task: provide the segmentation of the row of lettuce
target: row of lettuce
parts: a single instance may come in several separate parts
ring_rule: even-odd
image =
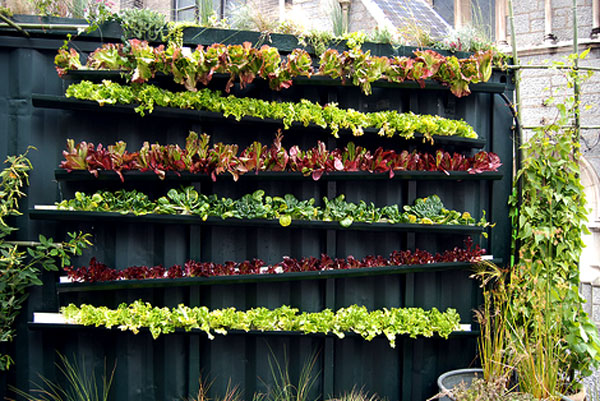
[[[56,203],[57,210],[93,212],[112,212],[139,216],[151,214],[176,216],[181,215],[198,217],[202,222],[211,217],[223,219],[270,220],[278,220],[281,226],[289,226],[293,220],[328,222],[338,222],[343,227],[348,227],[355,223],[372,223],[430,225],[454,225],[475,226],[485,228],[491,224],[485,220],[485,212],[478,222],[468,211],[462,212],[445,208],[439,196],[434,195],[424,198],[418,198],[413,205],[400,206],[396,204],[379,207],[372,202],[368,203],[362,200],[356,203],[346,201],[344,193],[333,198],[322,197],[322,205],[316,205],[316,198],[300,199],[291,194],[280,196],[266,196],[264,190],[259,190],[246,194],[239,198],[220,197],[216,194],[207,195],[199,193],[192,185],[178,189],[171,188],[165,196],[153,199],[147,194],[137,190],[98,191],[92,194],[87,194],[78,191],[73,198]]]
[[[366,307],[354,305],[334,311],[327,309],[317,312],[301,312],[297,309],[285,305],[274,309],[259,307],[241,311],[232,307],[223,309],[210,310],[206,307],[189,307],[181,304],[173,308],[153,306],[149,303],[138,300],[130,304],[120,304],[115,310],[102,306],[98,307],[85,304],[78,306],[71,304],[61,309],[61,313],[68,323],[89,326],[112,328],[131,331],[137,334],[141,328],[148,328],[154,339],[164,334],[174,333],[177,328],[187,331],[194,329],[205,332],[210,339],[214,339],[215,334],[225,335],[230,330],[270,332],[276,331],[300,332],[306,334],[333,334],[343,339],[347,333],[354,333],[369,341],[380,335],[385,335],[391,347],[395,347],[396,335],[407,335],[413,338],[420,336],[430,337],[436,334],[444,338],[460,329],[460,317],[454,309],[448,308],[444,313],[435,308],[426,311],[420,308],[386,308],[368,311]]]
[[[270,88],[276,90],[289,88],[296,77],[322,76],[359,86],[364,94],[371,94],[371,83],[381,80],[396,84],[408,81],[416,82],[423,88],[426,80],[434,80],[449,88],[454,95],[459,97],[471,94],[469,85],[488,81],[492,73],[493,51],[477,52],[467,58],[459,59],[455,56],[445,56],[432,50],[414,50],[414,57],[398,56],[394,57],[372,56],[369,51],[364,52],[358,47],[340,53],[335,49],[328,49],[321,55],[317,68],[311,57],[305,50],[295,49],[282,59],[277,48],[266,45],[256,49],[250,42],[228,45],[216,43],[207,47],[199,46],[194,49],[171,43],[154,47],[143,41],[132,39],[123,44],[105,44],[90,54],[85,64],[81,64],[81,55],[74,49],[60,49],[54,61],[58,72],[62,77],[70,71],[91,70],[107,71],[115,70],[125,72],[131,83],[144,83],[160,74],[166,75],[190,91],[196,91],[200,85],[208,85],[215,74],[226,74],[229,78],[224,89],[228,92],[237,80],[242,88],[251,83],[258,77],[268,81]]]
[[[478,244],[474,246],[472,240],[469,236],[465,241],[464,247],[458,247],[438,253],[433,254],[424,250],[394,250],[388,257],[369,255],[362,258],[356,258],[350,255],[345,258],[334,258],[322,253],[319,259],[312,256],[298,259],[284,256],[282,260],[273,264],[268,264],[261,259],[245,260],[241,262],[227,261],[223,263],[205,262],[194,260],[189,260],[182,265],[177,264],[167,268],[161,265],[150,266],[142,265],[130,266],[123,269],[112,268],[94,258],[90,259],[89,265],[76,268],[72,266],[64,268],[70,281],[83,283],[109,282],[123,280],[171,279],[188,278],[204,278],[228,276],[267,275],[290,273],[337,271],[343,270],[424,265],[435,263],[475,263],[481,261],[485,251]]]
[[[184,147],[174,144],[163,145],[146,141],[139,150],[131,152],[127,150],[127,143],[120,141],[106,147],[101,144],[96,145],[83,141],[76,144],[72,139],[67,140],[67,148],[63,153],[65,160],[60,163],[60,167],[68,171],[86,170],[96,176],[103,171],[113,171],[124,181],[123,171],[152,171],[163,179],[167,172],[187,173],[209,175],[214,182],[219,174],[230,174],[236,181],[240,175],[252,172],[298,172],[317,180],[327,173],[340,172],[388,173],[391,179],[395,172],[407,172],[420,171],[449,173],[462,171],[471,174],[477,174],[487,172],[496,172],[501,165],[499,156],[492,152],[481,151],[471,157],[455,152],[451,154],[440,149],[434,153],[404,150],[400,152],[379,147],[372,152],[366,148],[350,142],[343,148],[328,149],[324,142],[318,141],[315,147],[303,150],[296,144],[287,149],[282,145],[283,135],[278,133],[270,146],[256,141],[241,150],[237,144],[210,143],[210,136],[206,134],[199,135],[192,131],[186,139]]]
[[[375,57],[357,48],[340,53],[330,48],[321,57],[317,66],[305,50],[296,49],[283,58],[274,47],[253,48],[250,44],[198,46],[195,50],[174,45],[154,47],[143,41],[131,40],[123,44],[106,44],[92,53],[83,66],[79,52],[62,48],[54,61],[61,77],[72,71],[122,71],[130,83],[125,85],[107,80],[97,83],[84,80],[67,87],[66,96],[96,102],[100,105],[130,105],[143,117],[158,107],[210,112],[239,121],[248,118],[281,123],[286,130],[295,125],[325,129],[336,137],[347,130],[357,137],[371,131],[381,136],[414,139],[416,134],[432,144],[437,135],[477,139],[476,131],[464,121],[395,111],[363,112],[342,108],[334,103],[323,105],[303,99],[298,102],[269,101],[226,95],[204,87],[218,74],[229,76],[224,91],[229,92],[237,80],[242,88],[258,78],[267,80],[271,89],[280,90],[291,86],[297,77],[323,76],[360,86],[364,94],[371,94],[371,84],[379,79],[394,83],[413,81],[423,87],[426,79],[438,81],[458,97],[470,94],[469,84],[489,81],[492,68],[492,54],[488,52],[461,59],[427,50],[414,52],[414,57]],[[282,144],[283,136],[280,130],[270,146],[255,141],[240,152],[237,144],[210,143],[210,135],[190,132],[184,146],[144,142],[140,150],[128,151],[124,141],[107,146],[69,140],[60,167],[67,171],[84,170],[96,176],[103,171],[113,171],[123,180],[126,171],[152,171],[162,178],[169,172],[209,175],[214,181],[219,174],[229,173],[236,180],[240,175],[251,172],[298,172],[317,180],[324,174],[341,171],[349,172],[388,173],[391,179],[396,171],[465,172],[472,174],[495,171],[502,165],[497,154],[482,151],[472,156],[438,150],[434,153],[378,148],[372,151],[350,142],[342,149],[330,149],[320,140],[314,148],[302,150],[296,144],[287,150]],[[226,334],[228,330],[257,331],[295,331],[305,333],[335,334],[342,339],[346,333],[355,333],[368,340],[383,334],[394,348],[397,335],[447,337],[459,328],[460,317],[453,308],[441,313],[435,308],[428,311],[418,308],[386,308],[369,312],[364,306],[353,305],[336,311],[302,312],[284,305],[277,309],[255,308],[240,312],[231,308],[210,311],[207,307],[155,307],[141,300],[112,309],[87,305],[62,307],[61,312],[68,323],[130,330],[136,333],[143,327],[148,328],[154,338],[178,329],[203,331],[212,339],[215,333]],[[479,222],[467,212],[446,209],[437,194],[418,199],[413,204],[377,206],[371,202],[347,202],[343,194],[331,199],[298,199],[293,195],[269,196],[261,189],[236,199],[203,194],[192,187],[182,187],[157,198],[137,190],[98,191],[90,194],[76,192],[75,197],[56,203],[56,209],[65,211],[197,216],[201,221],[210,218],[276,220],[286,228],[293,220],[337,222],[344,228],[359,223],[489,226],[484,213]],[[261,260],[219,263],[191,261],[167,269],[161,266],[133,266],[120,270],[110,268],[93,258],[87,267],[65,269],[72,281],[91,282],[133,279],[202,277],[253,274],[273,274],[451,262],[475,263],[486,252],[468,238],[464,248],[455,248],[436,255],[421,250],[393,251],[387,259],[380,256],[333,258],[326,255],[297,259],[286,257],[279,263],[268,265]],[[167,76],[185,87],[184,91],[172,91],[147,83],[159,75]]]

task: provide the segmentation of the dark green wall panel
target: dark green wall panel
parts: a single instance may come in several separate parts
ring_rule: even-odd
[[[414,306],[458,309],[465,324],[470,322],[479,297],[476,284],[468,278],[470,272],[454,270],[381,276],[279,282],[68,293],[56,294],[56,273],[43,273],[44,286],[30,290],[30,299],[18,322],[18,336],[10,348],[16,355],[16,366],[0,382],[2,392],[7,381],[25,390],[40,374],[56,379],[56,351],[79,358],[83,366],[98,370],[117,361],[112,397],[115,401],[178,400],[195,392],[200,375],[212,383],[212,395],[222,394],[229,381],[245,390],[247,399],[271,382],[269,357],[288,362],[291,376],[297,377],[304,362],[316,354],[314,395],[332,395],[362,387],[393,400],[423,400],[435,393],[435,378],[445,370],[469,366],[475,357],[475,336],[459,336],[448,340],[399,338],[393,350],[384,337],[368,342],[352,335],[344,339],[316,336],[232,333],[210,340],[203,334],[178,333],[153,340],[146,331],[137,335],[101,329],[28,329],[34,311],[53,311],[70,302],[114,306],[141,298],[156,305],[175,306],[180,304],[244,308],[256,306],[276,307],[287,304],[308,312],[359,304],[372,308]],[[56,182],[54,174],[67,138],[107,145],[123,139],[134,150],[145,141],[183,144],[189,130],[210,133],[214,142],[235,143],[245,147],[255,140],[270,144],[276,132],[276,125],[158,118],[111,112],[80,112],[32,107],[31,93],[62,95],[68,84],[57,77],[52,63],[60,40],[6,38],[0,42],[0,73],[9,78],[0,87],[0,156],[24,151],[31,144],[39,150],[29,153],[34,167],[23,211],[36,204],[50,204],[82,190],[139,188],[159,196],[178,183]],[[283,181],[241,180],[235,184],[229,176],[194,184],[200,192],[236,197],[260,188],[273,195],[292,193],[301,198],[345,195],[349,201],[365,200],[380,205],[411,202],[416,198],[438,193],[448,208],[466,210],[479,219],[481,209],[487,209],[489,219],[497,222],[488,240],[480,236],[473,239],[499,258],[508,259],[510,233],[506,202],[509,191],[512,162],[509,112],[498,94],[480,92],[458,99],[445,90],[414,90],[395,88],[374,88],[372,96],[366,97],[355,87],[296,85],[287,91],[271,92],[264,83],[256,83],[236,94],[279,100],[337,101],[341,106],[367,111],[391,109],[466,119],[487,142],[485,149],[501,154],[504,178],[498,181],[315,181],[311,179]],[[420,248],[436,253],[463,244],[464,235],[267,228],[252,228],[96,222],[88,223],[32,221],[26,214],[16,220],[20,228],[17,239],[35,239],[39,233],[60,239],[68,231],[83,230],[93,234],[95,245],[74,263],[82,266],[93,256],[112,267],[123,268],[133,265],[181,264],[190,258],[218,262],[260,258],[271,264],[287,256],[298,258],[326,253],[335,257],[387,255],[393,250]],[[351,140],[360,146],[436,150],[440,146],[365,135],[335,139],[322,130],[292,129],[285,133],[284,146],[313,147],[318,140],[339,148]],[[100,43],[79,41],[77,45],[90,51]],[[449,144],[443,147],[447,151],[477,152]]]

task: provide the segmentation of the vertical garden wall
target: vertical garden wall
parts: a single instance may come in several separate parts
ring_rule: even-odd
[[[0,104],[3,138],[0,142],[0,156],[24,152],[31,145],[38,149],[30,153],[33,168],[15,239],[31,240],[41,234],[59,239],[72,230],[92,233],[94,246],[73,262],[76,267],[87,265],[91,256],[111,267],[182,265],[188,260],[219,263],[260,259],[268,265],[280,262],[286,256],[297,259],[327,255],[333,258],[363,258],[369,255],[386,255],[399,250],[425,250],[434,254],[461,247],[469,236],[497,260],[508,261],[510,239],[507,200],[511,185],[512,161],[511,114],[500,94],[511,92],[505,73],[496,70],[488,83],[472,85],[469,96],[457,97],[440,84],[428,82],[424,89],[413,83],[375,83],[369,96],[358,87],[327,78],[297,78],[290,88],[273,92],[267,82],[258,78],[244,88],[234,85],[232,92],[236,97],[295,102],[305,99],[322,104],[336,102],[340,108],[368,112],[386,110],[436,115],[469,123],[479,138],[435,137],[433,143],[419,138],[380,137],[374,129],[354,138],[346,129],[336,139],[327,128],[297,124],[283,131],[282,147],[314,148],[320,140],[328,149],[345,148],[350,141],[373,152],[378,148],[435,153],[439,149],[469,157],[482,150],[498,154],[503,165],[497,171],[477,174],[434,171],[395,172],[393,179],[388,173],[334,172],[316,179],[292,172],[245,173],[236,182],[226,173],[213,180],[206,174],[168,173],[162,181],[154,172],[126,173],[123,182],[112,172],[101,172],[97,179],[86,171],[67,172],[59,167],[67,138],[106,145],[125,140],[129,151],[139,150],[145,142],[184,146],[189,131],[210,134],[211,143],[237,144],[242,150],[256,141],[270,145],[283,124],[276,119],[243,118],[240,122],[213,112],[158,108],[142,117],[127,105],[105,105],[64,97],[67,86],[85,77],[97,82],[108,75],[90,72],[57,77],[53,61],[64,38],[60,33],[35,35],[28,39],[5,32],[0,43],[0,66],[4,75]],[[33,312],[55,312],[69,303],[112,307],[140,299],[157,306],[206,306],[210,309],[233,307],[242,310],[260,306],[272,309],[287,305],[308,313],[363,304],[370,310],[397,307],[456,308],[463,324],[473,323],[473,309],[481,302],[477,285],[470,277],[470,263],[449,262],[406,266],[317,272],[88,283],[59,283],[58,273],[43,273],[43,286],[32,289],[27,306],[18,320],[18,335],[8,349],[15,357],[16,365],[1,379],[24,390],[41,374],[51,379],[59,378],[56,368],[57,352],[78,358],[84,368],[95,369],[117,362],[111,400],[176,400],[195,393],[200,376],[214,382],[210,391],[221,395],[230,381],[244,390],[248,400],[272,381],[269,359],[287,360],[291,377],[296,377],[309,358],[316,357],[314,396],[325,398],[360,386],[393,400],[422,400],[436,393],[435,378],[444,371],[471,365],[475,360],[477,329],[453,332],[448,338],[398,336],[394,349],[381,334],[369,342],[350,332],[342,339],[332,334],[303,334],[299,332],[233,331],[210,340],[203,331],[177,331],[154,340],[146,329],[136,335],[119,329],[87,328],[78,325],[33,323]],[[294,218],[289,226],[265,219],[223,219],[215,217],[116,214],[97,212],[34,209],[34,205],[49,205],[74,197],[76,190],[89,194],[99,190],[137,189],[155,199],[180,186],[192,186],[198,193],[236,199],[260,189],[272,197],[292,194],[300,200],[315,198],[318,205],[343,193],[348,202],[373,202],[376,206],[411,205],[418,199],[438,195],[447,209],[467,212],[478,221],[484,211],[494,226],[355,222],[346,228],[335,221],[302,221]],[[190,43],[244,42],[245,34],[206,30],[202,36],[185,34]],[[95,50],[103,41],[118,41],[118,37],[97,34],[72,41],[72,46],[84,54]],[[378,55],[410,55],[412,49],[381,48]],[[183,89],[165,77],[152,82],[170,91]],[[208,87],[223,90],[227,79],[216,75]],[[295,46],[282,41],[282,55]]]

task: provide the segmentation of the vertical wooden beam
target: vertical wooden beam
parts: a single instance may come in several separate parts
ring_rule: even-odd
[[[592,0],[592,28],[590,36],[592,39],[596,39],[600,38],[600,0]]]
[[[285,18],[285,0],[279,0],[278,4],[279,8],[279,22],[283,22]]]
[[[188,381],[187,385],[189,394],[195,394],[198,387],[198,382],[201,373],[200,364],[200,335],[190,335],[188,338]],[[201,230],[200,226],[192,225],[190,228],[190,259],[200,260],[200,238]],[[200,288],[197,286],[189,286],[189,306],[200,306]]]
[[[345,33],[349,31],[349,25],[350,21],[349,12],[351,1],[352,0],[338,0],[342,10],[342,18],[343,32]]]
[[[200,364],[200,335],[192,335],[188,337],[188,393],[193,394],[197,391],[199,378],[201,373]],[[202,253],[201,244],[201,238],[202,230],[201,225],[190,225],[189,230],[188,257],[192,260],[201,260]],[[188,305],[192,307],[201,305],[201,295],[199,286],[189,286],[189,301]],[[195,188],[200,194],[202,190],[201,183],[195,183]]]
[[[402,352],[400,353],[402,370],[401,391],[403,401],[412,400],[413,364],[413,353],[414,341],[404,336],[402,339]],[[403,307],[410,307],[414,306],[414,285],[415,273],[408,273],[404,275],[404,303]],[[413,204],[417,197],[417,182],[410,179],[407,183],[407,204]],[[414,250],[416,243],[415,233],[410,232],[406,234],[407,236],[406,249]]]
[[[470,23],[472,18],[471,5],[471,0],[454,0],[454,26],[457,30]]]
[[[335,388],[335,346],[334,339],[330,337],[325,337],[323,344],[323,361],[322,370],[323,374],[322,391],[322,399],[328,399],[333,395]],[[336,289],[336,283],[334,279],[327,279],[324,285],[324,307],[335,311],[336,303],[335,295]],[[331,257],[337,257],[337,230],[327,230],[326,235],[325,252]],[[343,15],[343,26],[344,32],[348,32],[349,16],[349,10],[350,0],[339,0]],[[326,189],[326,195],[329,199],[333,199],[337,194],[337,181],[328,181]],[[338,98],[337,91],[330,87],[327,91],[327,99],[329,103],[337,102]],[[327,146],[331,149],[336,147],[336,140],[330,136],[327,141]]]
[[[332,396],[335,387],[334,380],[334,365],[335,359],[334,338],[325,338],[324,342],[323,357],[323,399],[327,399]],[[325,283],[325,307],[335,311],[335,283],[334,279],[327,279]],[[337,257],[337,239],[335,230],[327,230],[326,235],[326,253],[332,257]],[[337,185],[335,181],[329,181],[327,184],[327,197],[331,199],[336,196],[337,189]],[[335,145],[335,142],[331,137],[328,142],[328,147],[332,149]]]
[[[552,0],[545,0],[544,4],[545,18],[545,31],[544,40],[545,42],[554,43],[556,42],[557,38],[552,32],[552,14],[553,16],[552,7]]]
[[[502,45],[508,45],[507,38],[506,22],[507,12],[507,5],[506,0],[495,0],[495,39],[497,44]]]
[[[579,61],[579,49],[578,32],[577,9],[577,0],[572,0],[573,34],[573,54],[575,54],[574,61],[574,70],[575,76],[573,88],[575,104],[574,107],[574,122],[575,130],[573,139],[576,144],[580,142],[581,123],[580,108],[580,94]]]

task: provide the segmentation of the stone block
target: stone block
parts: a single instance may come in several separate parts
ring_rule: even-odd
[[[592,288],[592,302],[594,305],[598,305],[600,309],[600,286],[593,285]]]
[[[542,34],[545,30],[545,22],[543,18],[537,18],[533,19],[530,19],[530,32],[542,32]]]
[[[568,16],[564,15],[558,15],[554,17],[553,16],[552,22],[553,30],[563,30],[567,28],[568,27],[571,20],[566,17]]]
[[[519,15],[516,15],[514,19],[515,30],[516,34],[524,34],[528,33],[530,20],[529,15],[530,14],[523,14]]]
[[[592,302],[592,284],[590,283],[581,283],[580,286],[580,293],[583,299],[584,298],[590,305]]]
[[[526,32],[528,33],[517,34],[517,47],[525,47],[530,46],[537,45],[543,42],[543,32],[537,33],[532,33]]]
[[[600,305],[593,305],[592,308],[592,313],[590,314],[594,322],[600,322]]]
[[[539,12],[543,14],[543,10],[544,4],[543,0],[541,2],[541,8],[538,1],[534,1],[528,0],[530,1],[524,1],[514,2],[514,11],[515,15],[523,14],[527,13],[528,14]]]
[[[589,283],[581,283],[580,288],[580,290],[581,296],[587,301],[583,304],[583,308],[586,313],[591,314],[592,312],[592,304],[591,300],[592,296],[592,285]]]
[[[571,8],[572,6],[572,0],[552,0],[552,7],[553,9],[564,8]]]

